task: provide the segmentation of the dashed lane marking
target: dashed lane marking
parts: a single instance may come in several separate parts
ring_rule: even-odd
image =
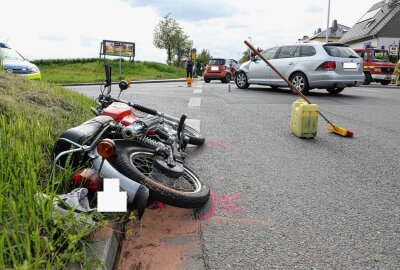
[[[186,119],[186,122],[185,120],[186,125],[187,125],[195,129],[200,132],[200,120],[198,119]]]
[[[188,104],[188,107],[199,107],[201,104],[201,98],[197,98],[191,97]]]
[[[202,89],[195,89],[193,92],[193,94],[201,94],[202,93]]]

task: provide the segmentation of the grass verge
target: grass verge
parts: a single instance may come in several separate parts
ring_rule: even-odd
[[[33,82],[0,72],[0,147],[1,151],[0,160],[0,269],[66,269],[66,264],[71,261],[86,263],[85,238],[93,229],[78,223],[72,216],[54,216],[52,208],[52,200],[55,195],[66,191],[49,180],[51,161],[50,155],[55,140],[63,131],[84,121],[91,117],[89,108],[92,104],[91,100],[81,95],[44,82]],[[35,194],[44,192],[50,200],[40,201]],[[56,180],[66,181],[61,177]]]
[[[53,60],[40,60],[32,61],[40,68],[42,75],[42,80],[57,83],[75,83],[96,82],[100,82],[104,81],[104,64],[106,63],[112,65],[112,77],[114,81],[119,81],[119,60],[111,60],[101,61],[97,59],[71,59],[67,60],[61,59],[55,59]],[[121,61],[121,79],[128,77],[132,80],[161,79],[165,79],[182,78],[186,76],[185,69],[154,62],[145,62],[137,61],[133,62],[127,61]]]

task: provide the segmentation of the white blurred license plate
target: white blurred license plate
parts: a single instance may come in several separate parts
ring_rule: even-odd
[[[213,71],[218,71],[218,67],[216,66],[212,66],[211,69]]]
[[[357,69],[357,63],[343,63],[343,68],[346,69]]]

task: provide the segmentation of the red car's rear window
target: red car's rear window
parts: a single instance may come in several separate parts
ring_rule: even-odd
[[[210,65],[225,65],[225,61],[226,63],[225,59],[211,59],[209,62]]]

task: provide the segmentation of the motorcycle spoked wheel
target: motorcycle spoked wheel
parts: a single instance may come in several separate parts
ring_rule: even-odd
[[[189,139],[188,143],[193,145],[200,146],[204,144],[205,142],[205,138],[200,132],[193,128],[187,125],[185,125],[185,129],[184,132],[185,134]],[[173,122],[166,120],[165,119],[164,123],[172,128],[176,131],[178,127],[178,123]]]
[[[136,147],[127,147],[120,151],[115,158],[114,165],[118,171],[131,179],[144,185],[150,190],[150,196],[154,199],[169,205],[184,208],[198,208],[202,206],[208,201],[210,194],[209,188],[192,169],[184,165],[184,174],[178,178],[173,178],[157,169],[153,165],[153,161],[155,157],[154,151],[148,148]]]

